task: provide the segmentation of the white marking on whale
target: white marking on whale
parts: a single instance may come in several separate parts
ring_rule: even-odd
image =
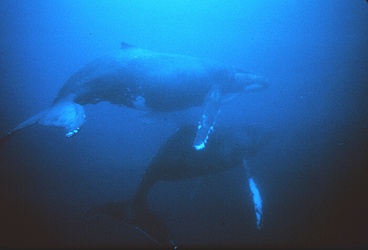
[[[244,159],[243,164],[243,166],[247,173],[249,186],[250,190],[251,190],[253,203],[255,212],[257,229],[259,230],[262,228],[263,224],[263,217],[262,200],[259,189],[258,188],[255,182],[251,176],[250,178],[249,171],[249,167],[247,163],[246,159]]]
[[[197,133],[192,146],[198,150],[203,149],[214,126],[216,115],[219,110],[221,102],[224,96],[245,91],[252,91],[264,89],[268,82],[259,76],[234,67],[215,62],[182,55],[161,53],[146,50],[122,43],[121,49],[107,54],[90,62],[70,77],[59,92],[50,108],[30,118],[17,126],[4,137],[0,139],[0,145],[4,144],[15,132],[36,123],[46,126],[55,126],[65,128],[67,137],[71,137],[77,133],[85,122],[85,113],[83,105],[88,104],[95,104],[102,101],[107,101],[113,104],[141,110],[150,110],[154,112],[174,111],[188,108],[203,105],[203,114],[199,121]]]

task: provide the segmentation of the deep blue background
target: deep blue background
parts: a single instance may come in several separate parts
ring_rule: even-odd
[[[278,135],[252,159],[254,176],[264,200],[264,229],[258,233],[253,230],[246,208],[252,205],[244,192],[247,184],[241,168],[206,178],[201,183],[197,180],[158,184],[149,196],[150,206],[170,227],[178,246],[221,244],[233,246],[257,244],[319,246],[361,245],[367,243],[368,150],[368,3],[362,0],[320,1],[245,1],[241,0],[195,1],[4,1],[0,3],[0,134],[4,135],[21,121],[48,107],[68,77],[90,60],[118,47],[122,41],[152,50],[208,58],[235,65],[254,71],[268,78],[271,87],[263,92],[246,94],[224,106],[218,118],[218,124],[249,123],[272,129]],[[28,129],[18,135],[0,150],[0,199],[0,246],[75,245],[143,245],[152,243],[139,233],[105,217],[86,222],[83,213],[91,206],[115,200],[125,200],[132,197],[147,164],[161,144],[175,131],[176,125],[173,121],[159,120],[152,124],[145,124],[139,121],[139,112],[102,103],[86,106],[87,121],[80,133],[72,139],[65,138],[63,130],[36,126]]]

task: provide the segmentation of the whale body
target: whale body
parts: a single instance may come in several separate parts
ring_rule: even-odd
[[[192,145],[198,150],[203,149],[210,133],[213,129],[217,112],[218,113],[223,96],[244,91],[251,91],[265,89],[268,81],[259,76],[234,67],[215,62],[182,55],[159,53],[122,43],[121,48],[94,60],[86,65],[70,77],[58,93],[50,108],[30,118],[17,126],[1,139],[0,146],[17,131],[36,123],[46,126],[55,126],[65,128],[67,138],[71,137],[77,133],[85,122],[85,113],[83,105],[98,103],[102,101],[107,101],[113,104],[146,111],[161,112],[181,110],[195,106],[203,106],[203,112],[198,124],[197,133]]]
[[[155,184],[160,181],[179,181],[183,179],[205,176],[221,172],[237,167],[244,167],[252,194],[255,207],[256,221],[257,229],[260,229],[262,224],[262,210],[259,191],[250,173],[251,169],[247,161],[260,151],[266,143],[268,143],[272,136],[271,131],[266,131],[255,126],[245,125],[238,125],[229,127],[223,126],[219,126],[209,140],[208,145],[205,150],[196,151],[191,145],[192,141],[196,134],[196,127],[192,125],[183,125],[162,145],[149,163],[147,167],[136,192],[131,200],[121,202],[117,201],[111,202],[93,207],[88,210],[87,214],[88,218],[98,214],[105,214],[121,221],[143,233],[159,245],[171,247],[175,246],[174,242],[170,235],[170,231],[162,219],[161,219],[150,210],[147,201],[147,197],[150,191]]]

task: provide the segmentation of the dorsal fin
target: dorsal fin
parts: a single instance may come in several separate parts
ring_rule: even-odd
[[[123,42],[121,42],[121,49],[126,49],[133,48],[136,46]]]

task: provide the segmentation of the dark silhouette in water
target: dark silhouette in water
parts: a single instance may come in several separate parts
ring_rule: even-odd
[[[191,145],[196,133],[196,126],[183,126],[166,141],[153,158],[149,164],[143,176],[138,189],[132,200],[125,202],[113,202],[92,208],[88,212],[88,217],[98,214],[105,214],[121,220],[125,223],[134,227],[144,233],[160,245],[172,247],[174,246],[170,237],[169,231],[162,220],[152,213],[148,207],[147,202],[147,195],[154,184],[158,181],[175,181],[187,178],[203,176],[227,170],[236,167],[245,167],[248,172],[248,166],[243,165],[245,160],[250,158],[262,148],[264,144],[270,140],[271,134],[252,126],[219,127],[213,134],[205,150],[195,151]]]
[[[159,53],[139,48],[123,43],[120,49],[92,61],[73,75],[69,79],[60,90],[51,107],[21,123],[0,140],[0,145],[4,144],[14,132],[36,123],[46,126],[56,126],[65,128],[67,138],[75,135],[85,122],[85,113],[83,105],[88,104],[95,104],[102,101],[107,101],[113,104],[146,111],[171,111],[183,109],[195,106],[203,105],[203,115],[199,122],[198,130],[193,145],[197,149],[203,149],[212,128],[223,96],[234,93],[264,89],[267,85],[265,80],[258,76],[239,69],[214,62],[181,55]]]

